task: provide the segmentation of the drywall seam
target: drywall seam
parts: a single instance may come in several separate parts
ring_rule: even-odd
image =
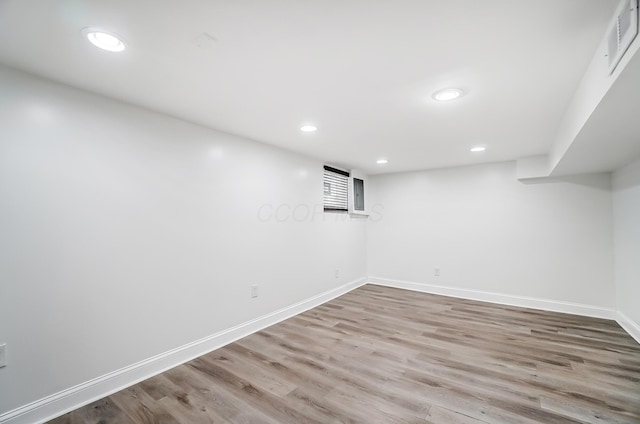
[[[247,322],[238,325],[115,371],[15,409],[0,416],[0,424],[42,423],[97,400],[219,348],[296,315],[313,308],[366,284],[366,278],[362,278]]]

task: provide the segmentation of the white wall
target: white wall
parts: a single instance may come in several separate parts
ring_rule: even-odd
[[[96,96],[0,67],[0,341],[9,343],[9,366],[0,369],[0,413],[260,316],[367,275],[380,278],[615,308],[613,227],[615,232],[617,308],[639,324],[639,262],[640,170],[638,163],[615,173],[613,203],[609,175],[591,175],[524,184],[516,180],[515,162],[369,177],[367,185],[371,215],[368,221],[321,213],[322,162]],[[260,283],[260,298],[251,300],[249,285]],[[432,276],[434,267],[441,268],[441,277]]]
[[[612,212],[609,173],[534,184],[524,184],[516,180],[515,162],[502,163],[370,177],[370,197],[375,210],[368,227],[368,270],[371,277],[526,297],[609,308],[614,306]],[[441,269],[441,277],[433,276],[436,267]]]
[[[322,213],[322,162],[208,129],[12,71],[0,67],[0,313],[0,342],[8,343],[9,365],[0,369],[0,413],[86,381],[366,276],[365,222]],[[260,283],[260,298],[250,299],[250,284]],[[334,269],[340,268],[340,278],[335,278]]]
[[[634,322],[640,330],[640,160],[628,166],[613,173],[614,246],[615,256],[615,280],[617,303],[617,309]]]

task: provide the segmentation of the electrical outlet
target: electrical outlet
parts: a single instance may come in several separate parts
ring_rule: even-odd
[[[440,268],[434,268],[434,276],[439,277],[440,275]]]
[[[253,298],[257,298],[258,296],[258,285],[252,285],[251,288],[251,297]]]
[[[336,279],[339,279],[340,277],[340,271],[339,269],[335,269],[334,275]]]
[[[6,343],[2,343],[1,345],[0,343],[0,368],[3,367],[5,367],[7,364],[6,351]]]

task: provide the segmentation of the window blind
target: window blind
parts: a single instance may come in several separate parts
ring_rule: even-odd
[[[348,211],[348,183],[349,173],[329,166],[324,166],[324,174],[323,178],[324,190],[324,211]]]

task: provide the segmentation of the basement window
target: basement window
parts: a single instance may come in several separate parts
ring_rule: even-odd
[[[324,168],[323,182],[324,190],[324,202],[323,204],[325,212],[348,212],[348,188],[349,172],[345,171],[325,165]]]

